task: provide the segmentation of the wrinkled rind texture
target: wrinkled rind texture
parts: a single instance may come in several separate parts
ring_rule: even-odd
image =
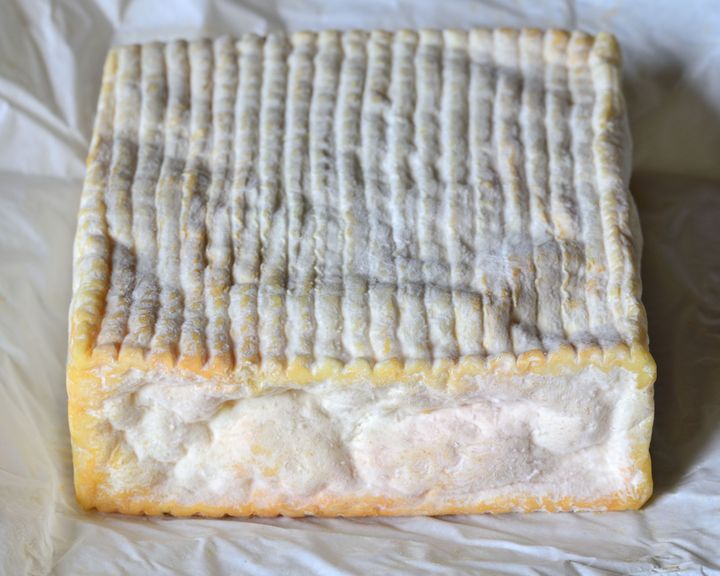
[[[77,494],[83,506],[134,513],[219,514],[420,514],[520,510],[617,509],[639,507],[652,493],[649,456],[655,366],[649,354],[639,275],[640,234],[627,183],[629,146],[616,43],[612,36],[533,30],[475,30],[471,31],[328,32],[120,47],[108,54],[81,203],[75,248],[68,376],[69,406]],[[643,413],[641,420],[623,429],[625,447],[596,466],[626,484],[587,497],[573,491],[538,494],[531,481],[504,494],[478,493],[458,500],[440,489],[421,499],[354,486],[298,499],[279,490],[238,500],[227,495],[190,502],[153,483],[150,461],[139,462],[137,451],[107,414],[107,403],[120,402],[133,372],[193,385],[242,390],[238,404],[291,390],[334,388],[425,389],[439,391],[459,415],[464,397],[484,382],[545,382],[547,386],[594,371],[612,381],[620,369],[640,392],[619,397],[613,410]],[[249,482],[265,473],[255,468],[245,470]],[[124,487],[114,471],[127,472]]]

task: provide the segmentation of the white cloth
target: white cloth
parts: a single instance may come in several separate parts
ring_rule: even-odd
[[[0,3],[0,574],[140,574],[463,573],[524,574],[579,574],[720,573],[720,5],[717,0],[601,0],[532,2],[400,0],[251,0],[239,1],[85,0],[52,2],[9,0]],[[658,364],[657,407],[652,449],[656,490],[653,500],[640,512],[379,519],[221,520],[124,517],[81,512],[74,501],[64,378],[72,238],[103,60],[110,43],[306,28],[498,26],[575,27],[594,32],[605,29],[618,35],[625,55],[626,91],[635,146],[632,188],[638,203],[645,237],[643,271],[652,349]]]

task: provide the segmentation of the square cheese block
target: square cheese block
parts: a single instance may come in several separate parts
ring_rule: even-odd
[[[653,418],[654,363],[649,353],[639,271],[641,239],[636,211],[628,190],[630,146],[621,83],[619,48],[612,36],[559,31],[482,30],[320,32],[114,47],[107,58],[81,202],[75,249],[67,379],[76,494],[82,507],[136,514],[205,515],[394,515],[492,512],[627,509],[640,507],[652,493],[648,446]]]

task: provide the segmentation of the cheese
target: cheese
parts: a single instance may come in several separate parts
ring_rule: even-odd
[[[648,448],[652,428],[655,367],[649,352],[639,273],[641,234],[628,185],[630,148],[620,81],[619,50],[612,36],[553,31],[505,30],[301,33],[117,47],[108,54],[79,213],[70,322],[68,393],[76,492],[83,507],[130,513],[190,515],[376,515],[637,508],[650,496],[652,485]]]

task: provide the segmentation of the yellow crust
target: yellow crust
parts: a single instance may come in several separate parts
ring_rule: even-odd
[[[280,501],[270,507],[260,508],[253,505],[217,506],[210,504],[183,505],[176,502],[159,502],[148,497],[99,495],[93,500],[84,500],[85,496],[78,493],[79,502],[87,510],[95,509],[101,512],[140,515],[158,515],[167,514],[178,517],[194,516],[213,517],[233,516],[238,517],[258,516],[263,517],[285,516],[292,517],[312,516],[329,517],[438,515],[521,512],[618,511],[639,509],[648,499],[652,492],[652,482],[649,477],[631,497],[621,494],[589,501],[567,498],[555,499],[548,497],[519,496],[510,498],[500,498],[479,503],[471,506],[450,502],[441,507],[424,505],[416,506],[399,499],[365,497],[319,501],[313,505],[300,508]]]
[[[330,379],[349,382],[361,380],[380,386],[392,383],[416,384],[421,383],[432,387],[460,391],[464,390],[466,378],[486,375],[519,376],[530,374],[550,376],[568,373],[592,366],[605,371],[620,367],[638,375],[638,387],[642,389],[653,384],[656,376],[656,365],[646,346],[638,343],[630,346],[620,343],[606,349],[596,346],[590,346],[577,350],[568,343],[553,351],[531,350],[517,356],[507,353],[489,357],[467,356],[456,360],[440,359],[434,362],[414,360],[406,362],[396,359],[373,364],[361,358],[345,364],[335,359],[325,359],[313,361],[308,358],[295,358],[286,363],[276,360],[271,362],[246,364],[231,369],[229,361],[224,362],[220,359],[204,364],[201,358],[184,356],[175,361],[170,353],[145,356],[142,350],[124,348],[118,357],[115,347],[96,347],[91,355],[86,355],[74,347],[71,339],[71,366],[73,370],[87,371],[104,367],[109,385],[105,391],[111,391],[113,381],[130,369],[167,371],[186,376],[197,376],[222,384],[243,385],[256,394],[262,394],[267,387],[299,386],[317,383]]]

